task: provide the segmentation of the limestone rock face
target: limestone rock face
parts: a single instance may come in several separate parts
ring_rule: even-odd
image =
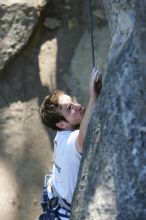
[[[145,26],[146,18],[146,3],[144,0],[138,1],[112,0],[110,1],[104,0],[105,7],[108,20],[112,35],[112,40],[107,67],[107,71],[101,95],[98,101],[89,126],[85,144],[85,148],[78,180],[78,184],[75,192],[71,219],[89,220],[93,219],[104,220],[146,220],[146,116],[146,53],[146,30]]]
[[[1,4],[0,7],[0,25],[1,29],[0,34],[0,61],[1,59],[0,66],[0,71],[4,68],[9,61],[13,58],[13,56],[17,54],[26,44],[33,31],[33,30],[37,23],[38,19],[38,17],[36,11],[32,6],[27,4],[23,4],[19,2],[20,3],[14,4]]]

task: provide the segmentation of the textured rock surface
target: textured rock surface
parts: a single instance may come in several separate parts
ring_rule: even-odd
[[[72,220],[85,219],[89,220],[93,219],[104,220],[146,220],[146,127],[146,66],[146,41],[145,43],[146,33],[145,23],[146,21],[146,1],[123,0],[115,1],[116,0],[108,1],[104,0],[107,15],[112,35],[112,42],[108,61],[106,78],[105,79],[102,92],[94,112],[88,131],[87,137],[85,143],[85,149],[76,191],[74,198]]]
[[[0,5],[0,25],[1,29],[0,34],[0,61],[1,59],[0,66],[0,71],[4,68],[9,61],[25,46],[32,33],[35,26],[36,26],[38,19],[38,15],[37,17],[36,11],[33,7],[27,4],[23,4],[20,2],[18,3],[5,5],[3,4]]]
[[[61,26],[53,31],[51,31],[43,26],[43,21],[41,20],[30,40],[22,51],[20,51],[19,56],[15,56],[12,62],[8,63],[7,67],[0,78],[0,171],[1,180],[0,183],[1,192],[0,190],[0,219],[19,220],[32,220],[37,219],[41,211],[40,204],[40,198],[43,181],[43,177],[45,172],[51,169],[52,141],[54,134],[44,128],[41,123],[38,113],[38,109],[43,96],[47,94],[51,89],[58,88],[64,89],[77,96],[80,101],[86,102],[88,93],[86,89],[88,86],[88,77],[90,77],[91,59],[90,37],[87,33],[87,16],[85,16],[84,22],[84,28],[80,17],[83,13],[81,1],[59,1],[55,0],[53,6],[50,4],[43,15],[44,19],[51,16],[58,18],[61,22]],[[110,40],[110,35],[107,27],[103,26],[98,22],[100,27],[96,26],[94,34],[96,51],[95,52],[97,64],[103,67],[105,64],[106,54]],[[32,6],[41,10],[43,0],[0,0],[9,5],[20,2]],[[94,9],[99,8],[100,1],[95,1]],[[41,2],[41,7],[35,7],[40,5]]]

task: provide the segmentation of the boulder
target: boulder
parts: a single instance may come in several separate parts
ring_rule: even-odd
[[[6,1],[7,4],[1,4],[0,7],[0,25],[1,29],[0,36],[0,61],[1,59],[0,66],[0,71],[2,71],[9,61],[21,50],[25,46],[29,39],[33,31],[37,24],[38,20],[38,16],[35,9],[31,5],[25,4],[20,3],[10,4]]]
[[[90,122],[85,142],[85,148],[80,171],[72,208],[72,215],[71,220],[81,219],[88,220],[94,219],[103,220],[146,220],[146,147],[146,82],[146,70],[145,66],[146,56],[146,30],[145,26],[146,16],[146,4],[145,0],[138,1],[130,0],[104,0],[105,9],[112,35],[112,43],[110,48],[106,74],[103,86],[103,88]]]

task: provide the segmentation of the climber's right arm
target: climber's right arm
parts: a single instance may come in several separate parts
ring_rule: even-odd
[[[94,108],[96,104],[96,102],[100,94],[100,93],[102,86],[102,80],[100,71],[98,69],[94,68],[91,74],[90,84],[89,85],[89,89],[90,95],[88,104],[82,120],[81,123],[78,137],[76,143],[76,148],[79,153],[81,153],[83,152],[83,148],[85,137],[87,130],[88,125],[92,115]]]

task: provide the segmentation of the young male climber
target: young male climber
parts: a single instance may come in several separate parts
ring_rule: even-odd
[[[92,72],[89,87],[89,99],[88,104],[86,110],[76,101],[76,99],[66,94],[65,92],[58,90],[55,91],[51,94],[45,97],[43,102],[40,108],[40,115],[43,123],[57,132],[56,136],[54,140],[54,161],[52,173],[51,177],[47,181],[48,210],[48,217],[43,217],[40,219],[59,219],[64,220],[69,219],[70,215],[71,205],[73,195],[77,180],[78,173],[80,164],[81,155],[83,151],[83,146],[86,133],[89,121],[93,112],[98,97],[99,97],[102,86],[102,81],[100,72],[98,69],[94,68]]]

